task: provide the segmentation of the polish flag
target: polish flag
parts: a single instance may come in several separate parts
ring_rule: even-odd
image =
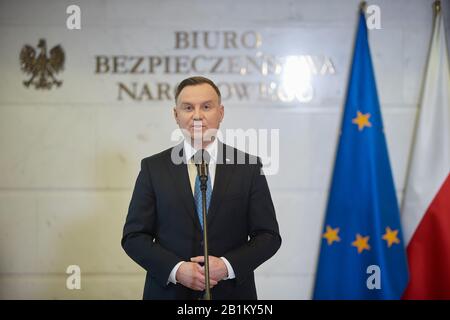
[[[402,210],[402,221],[409,266],[409,283],[402,299],[450,299],[450,148],[450,78],[449,63],[444,24],[442,13],[436,0],[436,12],[432,39],[421,102],[414,139]]]

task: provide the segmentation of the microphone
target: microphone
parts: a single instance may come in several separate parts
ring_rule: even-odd
[[[194,155],[194,162],[197,168],[197,172],[200,180],[200,188],[202,195],[202,209],[203,231],[204,256],[205,278],[205,289],[204,300],[211,300],[210,286],[209,263],[208,245],[207,226],[207,219],[206,221],[207,212],[206,195],[208,176],[209,175],[208,168],[208,164],[210,160],[208,152],[202,149]]]
[[[210,157],[207,151],[203,150],[198,151],[194,156],[194,163],[196,164],[197,170],[198,175],[200,179],[200,187],[201,191],[205,191],[206,192],[209,173],[208,165],[210,161]]]

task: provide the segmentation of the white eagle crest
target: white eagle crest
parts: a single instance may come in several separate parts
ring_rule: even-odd
[[[53,47],[50,51],[50,57],[47,57],[46,41],[41,38],[37,46],[41,51],[36,58],[36,51],[31,45],[24,45],[20,53],[20,59],[21,69],[27,74],[31,74],[31,79],[22,82],[28,88],[30,84],[34,85],[36,89],[51,89],[55,83],[57,87],[61,86],[62,82],[57,80],[54,75],[55,74],[63,70],[65,58],[64,51],[60,45]]]

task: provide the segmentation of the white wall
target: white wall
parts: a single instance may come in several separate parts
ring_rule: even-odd
[[[82,11],[82,30],[69,32],[65,26],[67,1],[1,1],[0,8],[0,194],[0,299],[141,299],[145,272],[129,259],[120,247],[121,233],[140,159],[172,145],[169,135],[176,126],[171,113],[172,101],[117,101],[116,81],[179,81],[188,75],[95,75],[95,55],[125,55],[174,54],[173,35],[174,30],[255,30],[263,34],[263,50],[279,54],[320,54],[330,56],[336,69],[336,75],[314,78],[316,97],[309,103],[226,102],[225,128],[280,128],[280,170],[277,175],[268,177],[283,238],[283,245],[277,254],[257,270],[257,287],[261,299],[308,299],[311,293],[329,182],[332,168],[356,25],[358,1],[235,1],[77,1]],[[370,41],[394,178],[400,201],[404,183],[407,160],[431,30],[432,16],[431,1],[416,0],[372,1],[381,7],[382,29],[370,31]],[[41,37],[46,38],[48,49],[60,42],[66,53],[65,71],[57,76],[64,81],[62,87],[48,91],[25,88],[21,82],[29,77],[20,72],[19,51],[25,43],[35,46]],[[65,269],[72,264],[80,265],[82,272],[82,290],[67,290]],[[241,81],[238,76],[212,75],[213,80]],[[204,51],[189,50],[180,54],[198,54]],[[213,54],[228,54],[219,50]]]

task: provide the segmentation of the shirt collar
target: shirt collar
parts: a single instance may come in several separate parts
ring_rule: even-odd
[[[218,141],[217,137],[215,137],[214,141],[208,145],[205,149],[209,154],[210,156],[211,162],[217,163],[217,159]],[[190,160],[193,156],[198,150],[196,150],[185,138],[184,143],[184,153],[186,157],[187,160]]]

